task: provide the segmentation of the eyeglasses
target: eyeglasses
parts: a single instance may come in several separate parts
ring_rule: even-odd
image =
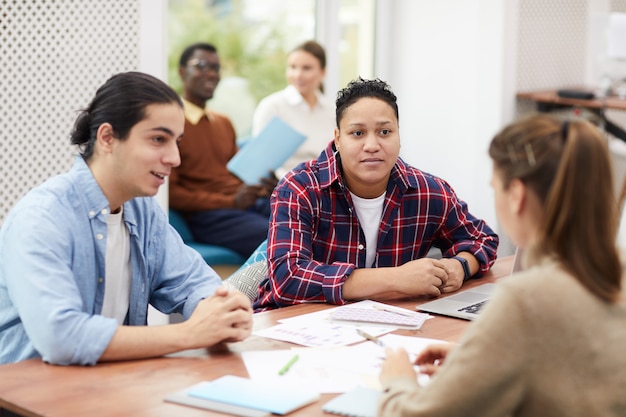
[[[188,65],[192,66],[204,72],[208,72],[213,71],[219,73],[220,69],[220,64],[218,63],[211,63],[205,60],[204,60],[196,58],[189,61],[188,60]]]

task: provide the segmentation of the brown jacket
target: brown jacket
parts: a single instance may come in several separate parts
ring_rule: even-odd
[[[206,112],[193,104],[185,101],[185,119],[184,136],[179,145],[181,160],[181,165],[172,170],[169,180],[169,207],[185,212],[191,212],[225,208],[233,208],[234,195],[243,182],[228,171],[226,167],[227,163],[238,150],[236,142],[236,134],[231,122],[225,115],[211,111]]]

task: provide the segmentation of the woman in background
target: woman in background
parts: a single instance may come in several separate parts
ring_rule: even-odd
[[[286,74],[289,85],[284,89],[268,96],[261,100],[254,113],[252,131],[253,136],[257,136],[275,115],[293,128],[306,136],[306,140],[291,157],[276,171],[276,175],[280,178],[299,163],[316,158],[332,138],[335,126],[334,114],[335,110],[333,102],[325,97],[322,92],[322,83],[325,77],[326,57],[323,47],[314,41],[307,41],[293,49],[288,56]]]
[[[562,123],[546,115],[538,115],[513,123],[492,139],[489,151],[493,164],[492,184],[495,194],[496,212],[505,231],[519,247],[525,248],[524,271],[499,284],[494,296],[457,346],[437,345],[427,348],[416,360],[421,372],[433,375],[429,384],[422,388],[416,382],[416,375],[405,351],[389,349],[380,375],[383,391],[378,416],[570,416],[626,416],[626,305],[623,282],[623,270],[616,247],[617,213],[613,192],[611,167],[606,141],[593,125],[581,120]]]

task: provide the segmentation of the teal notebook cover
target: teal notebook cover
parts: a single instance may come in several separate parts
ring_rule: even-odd
[[[191,388],[187,393],[190,396],[237,406],[255,409],[283,415],[314,402],[319,399],[319,392],[282,385],[278,385],[231,375],[227,375],[214,380],[202,383]]]
[[[196,387],[196,386],[172,393],[163,399],[165,401],[182,405],[205,409],[225,414],[229,414],[242,417],[268,417],[272,415],[270,412],[266,411],[243,407],[216,401],[212,401],[201,398],[188,395],[188,391]],[[207,382],[204,382],[196,385],[199,386]]]
[[[249,140],[227,164],[227,169],[248,185],[260,184],[259,178],[267,177],[270,171],[274,171],[292,156],[305,140],[306,136],[297,131],[279,118],[275,116],[257,136]]]
[[[325,404],[322,408],[324,412],[351,417],[376,417],[378,402],[380,395],[380,391],[370,388],[362,387],[358,387],[336,397]]]

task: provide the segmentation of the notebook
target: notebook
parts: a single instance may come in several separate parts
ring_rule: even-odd
[[[334,321],[364,322],[368,323],[387,324],[410,329],[419,329],[424,322],[429,316],[421,314],[409,310],[390,307],[381,307],[385,310],[372,308],[359,308],[349,304],[349,306],[339,307],[332,312],[329,318]],[[372,306],[383,305],[377,303]]]
[[[201,387],[204,383],[204,382],[174,393],[164,398],[164,401],[183,405],[215,411],[220,413],[229,414],[242,417],[265,417],[272,416],[270,412],[244,407],[237,406],[216,401],[212,401],[188,395],[188,391],[197,387]]]
[[[226,375],[211,381],[206,381],[184,390],[185,401],[181,401],[180,393],[172,399],[172,395],[164,400],[205,408],[216,411],[247,417],[262,417],[270,413],[283,415],[317,401],[320,397],[318,391],[311,389],[304,389],[263,381],[254,381],[250,379],[231,375]]]
[[[258,184],[260,178],[268,176],[269,171],[274,171],[282,165],[301,145],[305,141],[306,136],[297,131],[276,116],[275,116],[257,136],[249,140],[227,164],[228,170],[249,185]]]
[[[322,408],[323,412],[351,417],[376,417],[378,402],[380,391],[370,388],[360,386],[334,398],[325,404]]]
[[[421,311],[469,320],[474,320],[491,296],[496,284],[492,283],[484,283],[473,288],[458,292],[455,294],[419,305],[416,308]],[[511,275],[521,270],[522,249],[517,248],[515,254]]]

